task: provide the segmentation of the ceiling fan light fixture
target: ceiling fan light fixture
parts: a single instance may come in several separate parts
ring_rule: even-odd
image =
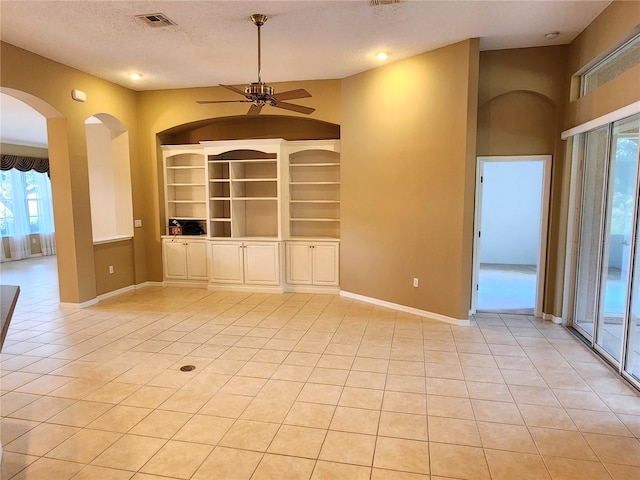
[[[244,100],[199,100],[195,103],[202,104],[229,103],[241,102],[251,104],[247,115],[258,115],[266,104],[267,105],[307,115],[312,113],[316,110],[310,107],[286,102],[288,100],[312,97],[311,94],[304,89],[295,89],[275,94],[275,89],[261,80],[261,39],[260,30],[262,25],[266,22],[268,17],[262,14],[252,14],[249,19],[257,26],[258,39],[258,59],[257,57],[258,75],[257,82],[253,82],[249,84],[242,90],[231,85],[219,85],[225,88],[243,96]]]
[[[263,82],[254,82],[246,86],[244,90],[245,93],[250,96],[263,96],[267,97],[273,95],[274,89],[270,86]]]

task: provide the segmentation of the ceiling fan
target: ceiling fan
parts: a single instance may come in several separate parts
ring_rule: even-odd
[[[262,14],[253,14],[250,18],[258,29],[258,81],[250,83],[242,90],[233,86],[220,84],[221,86],[241,95],[246,98],[242,100],[205,100],[197,101],[198,104],[227,103],[252,103],[247,115],[255,115],[259,114],[263,107],[267,105],[304,114],[311,114],[316,109],[300,105],[284,102],[288,100],[311,97],[311,94],[304,89],[298,89],[287,91],[280,93],[275,93],[274,88],[261,81],[261,41],[260,30],[262,26],[267,20],[267,16]]]

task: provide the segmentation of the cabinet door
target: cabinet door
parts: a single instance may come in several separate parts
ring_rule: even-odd
[[[301,242],[286,242],[287,278],[287,283],[292,284],[300,284],[307,285],[312,283],[312,244]]]
[[[208,280],[208,274],[206,254],[206,241],[188,241],[186,248],[187,275],[189,279],[200,280]]]
[[[227,242],[221,243],[212,242],[210,245],[211,258],[211,273],[210,280],[215,283],[242,284],[244,280],[243,275],[243,248],[241,242]]]
[[[279,243],[251,243],[245,242],[244,247],[244,275],[246,284],[271,285],[279,285],[280,279]]]
[[[187,274],[186,247],[182,240],[170,241],[172,240],[163,241],[163,249],[164,277],[172,279],[187,279]]]
[[[316,245],[312,248],[313,254],[313,284],[318,285],[337,286],[339,283],[339,244],[335,243],[321,243]]]

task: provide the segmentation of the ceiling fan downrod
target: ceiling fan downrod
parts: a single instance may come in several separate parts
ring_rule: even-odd
[[[262,83],[261,76],[261,28],[267,20],[269,18],[263,14],[254,14],[250,17],[252,21],[258,28],[258,83]]]
[[[267,21],[268,17],[263,14],[253,14],[250,18],[257,27],[258,29],[258,82],[250,83],[244,90],[248,99],[253,100],[254,105],[258,106],[268,103],[274,106],[278,104],[275,100],[268,102],[274,92],[272,87],[262,82],[261,77],[261,26]]]

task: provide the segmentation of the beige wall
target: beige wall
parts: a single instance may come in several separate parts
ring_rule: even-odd
[[[119,241],[95,245],[94,252],[97,291],[97,295],[101,295],[121,289],[130,286],[134,284],[134,273],[133,244],[132,240]],[[113,274],[109,274],[109,266],[113,266]]]
[[[592,66],[640,31],[640,2],[615,0],[570,45],[566,73],[568,78],[573,80],[572,98],[566,97],[568,105],[564,122],[564,130],[568,129],[640,100],[640,66],[639,64],[581,98],[577,98],[577,76]]]
[[[34,107],[47,118],[49,151],[60,285],[61,302],[82,303],[96,298],[96,283],[91,225],[85,131],[85,119],[98,113],[107,113],[119,119],[129,130],[133,165],[137,165],[137,109],[135,92],[94,77],[5,43],[0,43],[0,83],[4,93],[12,94]],[[142,205],[140,183],[147,181],[144,177],[136,176],[133,185],[134,205]],[[146,267],[143,256],[135,258],[136,278],[146,279]],[[72,101],[70,94],[72,88],[86,91],[88,99],[83,103]],[[134,243],[139,244],[144,241],[142,229],[138,229]]]
[[[552,155],[551,189],[545,286],[543,297],[543,312],[559,316],[561,312],[564,268],[564,246],[566,242],[566,219],[568,180],[568,171],[566,167],[564,142],[560,141],[567,90],[565,74],[568,50],[567,46],[547,47],[480,52],[480,61],[477,156]]]
[[[37,255],[42,253],[41,247],[40,236],[39,234],[30,234],[29,239],[30,251],[31,255]],[[7,258],[11,258],[10,246],[10,242],[8,237],[4,237],[0,240],[2,240],[1,245],[4,250],[5,256]]]
[[[210,87],[143,92],[139,92],[139,118],[140,136],[139,151],[141,160],[138,171],[131,173],[147,180],[143,184],[145,201],[143,208],[146,213],[146,239],[143,250],[135,249],[135,255],[145,255],[147,267],[147,280],[162,281],[163,277],[162,270],[160,237],[165,231],[161,209],[162,186],[161,155],[157,134],[175,127],[194,122],[244,115],[249,107],[243,103],[204,105],[195,104],[196,100],[219,99],[239,99],[239,96],[222,87]],[[317,81],[273,83],[276,92],[305,87],[313,97],[295,102],[317,108],[311,118],[340,125],[340,80],[323,80]],[[237,138],[252,138],[251,127],[241,123],[236,128]],[[281,115],[284,111],[266,106],[260,116]],[[289,111],[285,113],[293,118],[308,118],[308,116]],[[254,130],[254,134],[260,139],[260,132]]]
[[[615,1],[568,47],[479,53],[477,40],[468,40],[340,80],[276,83],[277,91],[305,87],[314,97],[299,102],[318,108],[311,118],[341,126],[343,175],[342,234],[342,289],[456,318],[467,318],[470,294],[475,155],[528,150],[554,153],[554,160],[549,269],[544,308],[559,313],[566,206],[568,164],[563,160],[558,131],[640,99],[640,70],[636,67],[576,102],[569,102],[569,78],[625,40],[640,23],[639,3]],[[48,118],[49,139],[61,296],[63,302],[85,302],[100,293],[127,286],[102,277],[104,248],[92,245],[85,129],[86,117],[105,112],[123,122],[129,133],[134,217],[143,221],[127,251],[116,249],[111,253],[132,264],[131,283],[162,279],[161,248],[161,178],[158,134],[183,124],[244,115],[246,104],[197,105],[194,100],[239,98],[222,87],[184,89],[136,93],[2,42],[0,84],[3,90],[24,97]],[[73,102],[69,94],[74,87],[87,92],[86,103]],[[410,284],[414,277],[421,279],[419,289]],[[531,116],[513,115],[514,111],[528,111]],[[193,134],[207,137],[207,127]],[[561,67],[566,72],[562,81],[557,78]],[[308,118],[290,111],[286,116]],[[283,112],[265,110],[264,116]]]
[[[436,313],[457,319],[468,318],[471,276],[471,245],[473,225],[473,202],[478,61],[478,41],[469,40],[343,79],[341,162],[341,288],[346,291]],[[419,288],[412,287],[413,277],[419,277]]]

